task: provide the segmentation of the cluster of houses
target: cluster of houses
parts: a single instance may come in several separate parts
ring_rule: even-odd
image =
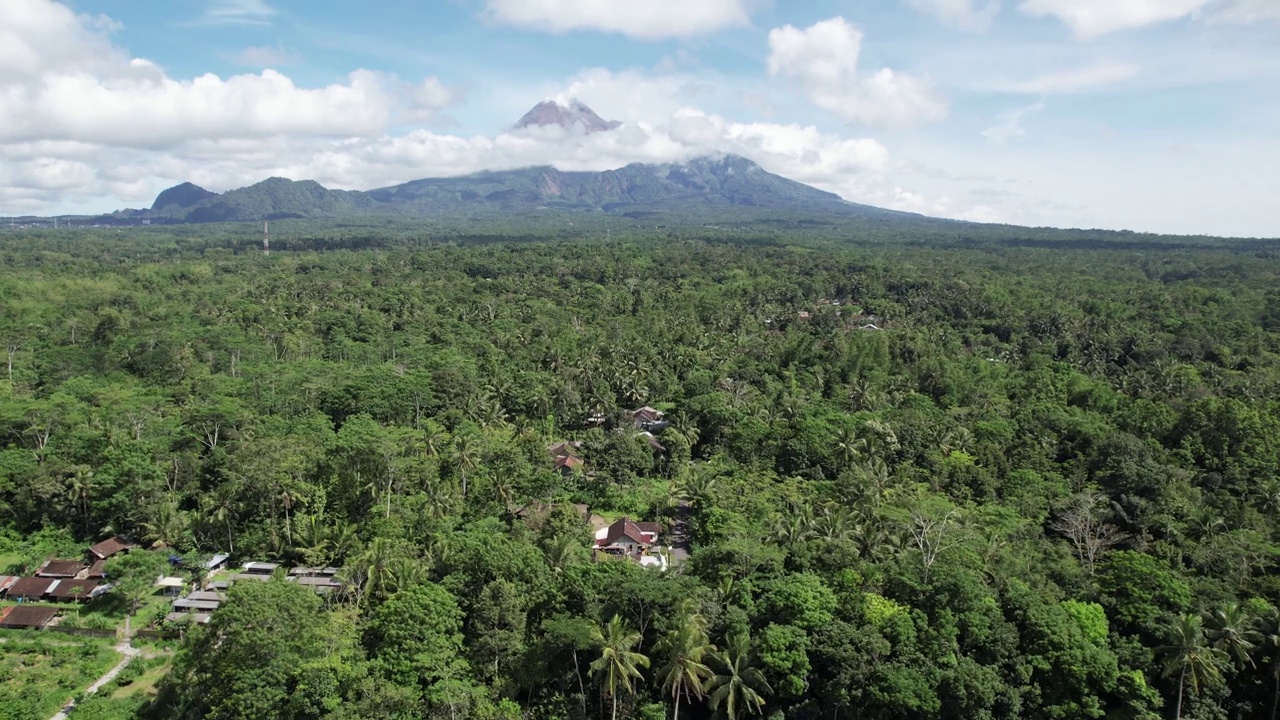
[[[165,618],[166,622],[178,624],[185,623],[208,624],[212,614],[226,600],[226,592],[234,582],[262,582],[271,580],[282,568],[278,564],[266,562],[248,562],[236,573],[214,574],[222,569],[229,557],[221,553],[204,565],[210,572],[200,589],[182,594],[187,588],[187,582],[177,577],[160,577],[155,584],[176,595],[172,605],[172,610]],[[317,593],[326,594],[342,588],[342,583],[336,577],[340,570],[335,567],[314,568],[308,567],[295,567],[288,569],[286,580],[312,589]]]
[[[99,596],[110,589],[104,568],[109,557],[131,550],[134,546],[120,538],[109,538],[90,547],[83,558],[78,560],[47,560],[29,577],[12,577],[0,574],[0,594],[6,600],[18,602],[83,602]],[[0,624],[4,628],[44,628],[59,612],[55,609],[42,609],[40,613],[8,607]]]
[[[879,316],[856,310],[849,316],[844,321],[848,328],[864,331],[881,331],[886,325],[885,321]],[[845,311],[841,306],[850,305],[848,301],[841,299],[829,299],[825,298],[819,301],[819,305],[835,307],[834,315],[838,318],[845,318]],[[803,322],[812,320],[816,315],[814,311],[802,310],[797,312],[796,316],[798,320]],[[773,320],[767,320],[765,324],[771,324]]]

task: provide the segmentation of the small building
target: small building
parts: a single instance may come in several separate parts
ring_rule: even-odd
[[[255,581],[264,582],[272,580],[272,575],[268,574],[254,573],[239,573],[231,576],[227,579],[232,582],[241,581]]]
[[[207,613],[193,612],[172,612],[165,617],[166,622],[178,624],[194,623],[203,624],[208,624],[211,619],[211,614]]]
[[[42,599],[60,580],[49,578],[34,578],[18,578],[6,591],[6,597],[11,600],[32,601]]]
[[[288,574],[291,578],[302,577],[326,577],[331,578],[335,576],[340,572],[340,568],[332,567],[295,567],[290,569]]]
[[[571,475],[579,471],[583,468],[584,462],[582,459],[573,455],[566,454],[556,458],[554,462],[555,469],[563,475]]]
[[[670,423],[665,420],[665,413],[649,406],[644,406],[632,412],[633,421],[637,428],[646,431],[660,432],[670,426]]]
[[[90,547],[88,551],[90,556],[97,560],[104,560],[122,552],[126,552],[134,547],[134,546],[117,536],[102,541]]]
[[[797,315],[798,319],[803,321],[807,321],[812,318],[812,314],[808,311],[799,311]]]
[[[220,601],[200,600],[194,600],[184,598],[174,601],[173,605],[174,611],[195,612],[211,612],[217,609],[221,605]]]
[[[330,576],[295,576],[288,579],[300,586],[308,587],[317,592],[326,593],[343,588],[343,583]]]
[[[627,518],[622,518],[597,533],[594,546],[596,550],[610,554],[631,557],[639,557],[656,543],[661,531],[661,525],[657,523],[637,523]]]
[[[12,576],[0,575],[0,595],[4,594],[12,584],[16,582],[20,578],[16,576]]]
[[[156,587],[162,588],[167,593],[172,594],[176,594],[186,587],[187,583],[183,578],[170,576],[171,577],[159,577],[155,583]]]
[[[77,602],[89,600],[100,594],[105,587],[97,580],[61,580],[56,586],[50,589],[46,596],[50,600],[57,602]]]
[[[222,568],[230,558],[230,554],[226,553],[219,553],[212,556],[209,560],[205,562],[203,566],[206,570],[213,571]]]
[[[20,605],[0,608],[0,628],[15,629],[30,629],[41,630],[48,626],[58,615],[60,611],[56,608],[29,606]]]
[[[86,579],[97,579],[101,580],[106,578],[105,567],[106,560],[99,559],[93,562],[90,566],[85,575]]]
[[[86,564],[77,560],[47,560],[35,573],[35,577],[50,578],[73,578],[80,574],[80,572],[86,569]]]
[[[279,564],[263,562],[248,562],[243,567],[243,573],[253,575],[272,575],[279,568]]]
[[[225,595],[219,592],[211,591],[197,591],[190,594],[184,599],[205,602],[215,602],[220,603],[226,600]]]

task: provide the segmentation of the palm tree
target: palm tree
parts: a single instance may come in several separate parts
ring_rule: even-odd
[[[469,475],[478,469],[480,460],[480,450],[475,439],[469,435],[458,435],[455,440],[455,445],[452,460],[461,480],[462,495],[465,500],[467,494]]]
[[[604,673],[606,691],[612,701],[612,719],[616,720],[619,685],[627,693],[633,692],[633,680],[643,677],[639,668],[649,668],[650,662],[648,657],[632,650],[643,638],[640,633],[625,625],[620,616],[616,615],[602,628],[593,628],[593,641],[601,650],[601,656],[590,665],[590,675]]]
[[[764,704],[763,694],[772,692],[757,664],[757,660],[751,649],[749,637],[743,632],[730,638],[725,649],[714,654],[713,658],[720,670],[705,687],[710,693],[710,703],[712,710],[722,713],[726,720],[738,720],[740,713],[759,714]]]
[[[677,620],[677,625],[658,643],[657,650],[666,658],[666,662],[658,672],[663,691],[675,699],[673,720],[679,720],[679,709],[682,696],[700,699],[704,697],[706,690],[705,681],[713,676],[713,672],[702,660],[715,651],[715,646],[710,643],[704,631],[702,617],[695,615],[684,615]]]
[[[1227,658],[1223,651],[1207,643],[1200,615],[1192,613],[1178,618],[1171,630],[1169,644],[1160,649],[1160,653],[1166,656],[1163,677],[1179,676],[1175,719],[1180,720],[1186,682],[1190,681],[1193,693],[1198,693],[1201,685],[1216,681],[1221,675],[1220,664]]]
[[[385,538],[379,537],[374,539],[367,549],[355,562],[355,574],[362,578],[362,595],[366,600],[371,598],[384,599],[391,593],[395,583],[394,571],[397,560],[391,543]]]
[[[1207,635],[1214,648],[1218,649],[1233,660],[1237,667],[1254,666],[1250,654],[1262,639],[1261,634],[1257,631],[1258,619],[1243,608],[1236,602],[1231,602],[1204,618],[1208,626]]]

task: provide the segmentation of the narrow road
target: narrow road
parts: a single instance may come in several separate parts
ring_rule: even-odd
[[[670,554],[673,566],[677,566],[689,559],[689,547],[688,526],[690,511],[690,503],[686,500],[680,500],[677,506],[676,515],[670,533],[671,544],[670,549]]]
[[[132,646],[128,640],[117,645],[113,649],[123,656],[120,662],[86,689],[85,694],[94,694],[105,685],[115,679],[133,659],[139,655],[140,651]],[[69,711],[75,707],[74,700],[67,703],[60,711],[53,716],[50,720],[67,720]]]

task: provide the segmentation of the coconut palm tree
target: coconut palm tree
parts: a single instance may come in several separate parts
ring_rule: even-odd
[[[1255,666],[1250,654],[1262,640],[1261,634],[1257,631],[1258,619],[1243,608],[1236,602],[1231,602],[1210,614],[1206,614],[1207,637],[1214,647],[1230,657],[1237,667]]]
[[[757,659],[751,649],[750,639],[744,632],[730,637],[726,647],[712,656],[719,670],[705,688],[710,694],[710,707],[727,720],[736,720],[744,714],[759,714],[764,704],[764,695],[773,692],[757,665]]]
[[[658,671],[658,678],[661,683],[663,692],[674,698],[673,720],[679,720],[679,710],[682,697],[702,699],[706,692],[706,681],[715,674],[703,661],[715,650],[715,646],[710,643],[703,628],[704,621],[697,615],[683,615],[677,619],[676,626],[659,641],[656,649],[665,659],[665,663]]]
[[[479,468],[480,460],[480,450],[478,442],[471,435],[460,435],[455,438],[455,444],[452,458],[454,466],[460,476],[462,495],[465,500],[468,490],[468,477]]]
[[[1178,695],[1175,713],[1176,720],[1180,720],[1186,684],[1190,682],[1193,693],[1198,693],[1201,685],[1216,681],[1221,675],[1221,665],[1226,659],[1225,653],[1207,642],[1200,614],[1191,613],[1177,618],[1170,632],[1170,643],[1159,650],[1165,657],[1163,677],[1178,676]]]
[[[612,719],[616,720],[619,689],[631,694],[634,688],[633,681],[642,677],[640,668],[649,668],[650,658],[632,649],[642,640],[641,634],[626,625],[619,615],[614,615],[612,619],[601,628],[595,628],[593,632],[593,642],[601,651],[601,656],[590,664],[590,672],[592,676],[603,674],[605,678],[605,689],[612,702]]]

